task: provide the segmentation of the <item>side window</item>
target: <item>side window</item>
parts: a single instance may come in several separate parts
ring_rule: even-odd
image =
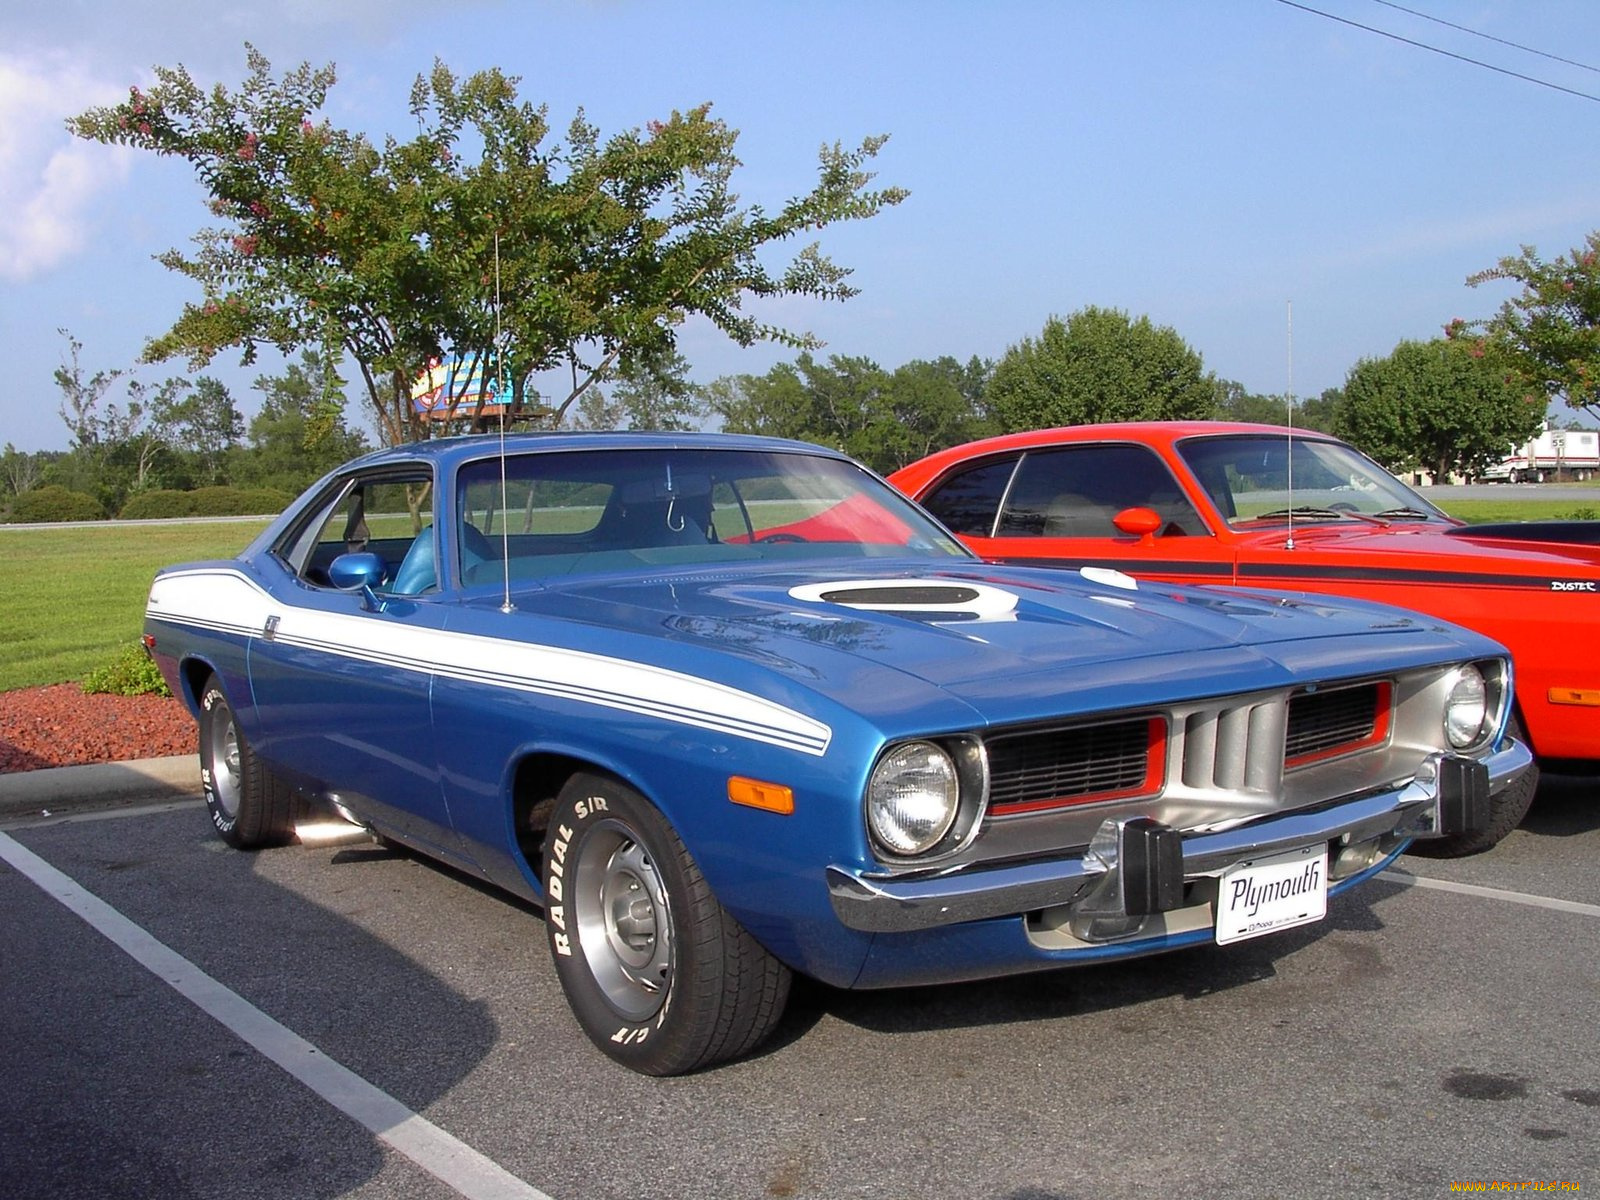
[[[347,479],[329,498],[275,548],[276,554],[302,578],[315,586],[331,586],[326,568],[340,554],[367,551],[380,555],[386,563],[385,587],[393,587],[409,557],[411,564],[403,589],[408,595],[428,590],[437,580],[430,568],[433,546],[431,475],[419,469]]]
[[[1118,512],[1135,505],[1152,509],[1163,518],[1162,537],[1205,533],[1203,522],[1159,457],[1147,447],[1130,444],[1096,444],[1027,452],[1018,468],[998,527],[1000,537],[1120,537],[1112,521]]]
[[[993,535],[997,515],[1016,466],[1014,457],[985,463],[955,475],[941,483],[923,498],[922,505],[955,534],[987,538]]]

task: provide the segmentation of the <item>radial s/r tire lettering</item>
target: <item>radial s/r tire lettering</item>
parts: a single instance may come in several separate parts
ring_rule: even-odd
[[[557,800],[544,845],[541,876],[546,894],[546,928],[557,974],[576,1019],[596,1046],[618,1062],[649,1076],[680,1074],[744,1055],[769,1035],[781,1017],[792,980],[788,968],[772,956],[720,906],[680,838],[657,809],[633,789],[610,777],[581,773],[569,780]]]

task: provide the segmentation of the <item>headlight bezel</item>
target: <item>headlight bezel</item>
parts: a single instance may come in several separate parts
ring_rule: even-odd
[[[919,866],[945,859],[963,850],[976,836],[987,801],[988,785],[987,757],[981,740],[971,735],[903,739],[883,747],[867,776],[862,799],[862,815],[871,848],[878,860],[888,865]],[[917,769],[906,762],[906,756],[932,751],[946,764],[953,794],[948,813],[921,837],[896,837],[889,822],[893,811],[884,802],[892,771],[911,772]]]

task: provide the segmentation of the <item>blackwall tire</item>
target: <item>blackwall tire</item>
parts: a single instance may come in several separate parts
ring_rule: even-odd
[[[1453,835],[1442,838],[1418,840],[1411,845],[1408,852],[1417,856],[1435,858],[1456,858],[1480,853],[1491,849],[1518,827],[1526,817],[1538,787],[1540,771],[1536,761],[1513,783],[1491,799],[1490,820],[1487,829],[1474,833]],[[1517,740],[1526,742],[1521,726],[1514,718],[1509,731]]]
[[[790,973],[719,905],[679,837],[654,806],[628,786],[606,776],[580,773],[566,784],[556,802],[544,847],[541,876],[546,894],[546,927],[555,968],[572,1011],[589,1038],[607,1055],[641,1074],[678,1075],[741,1056],[768,1037],[782,1016],[792,979]]]
[[[211,820],[220,838],[237,849],[251,849],[293,842],[296,823],[306,815],[307,802],[263,765],[237,725],[232,707],[214,676],[203,687],[200,698],[199,751],[203,788]]]

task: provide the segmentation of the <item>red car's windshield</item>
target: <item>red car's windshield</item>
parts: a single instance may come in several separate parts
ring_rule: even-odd
[[[1179,455],[1231,525],[1264,521],[1374,517],[1385,520],[1449,519],[1440,510],[1368,458],[1343,443],[1283,435],[1249,434],[1185,439],[1178,447]]]

